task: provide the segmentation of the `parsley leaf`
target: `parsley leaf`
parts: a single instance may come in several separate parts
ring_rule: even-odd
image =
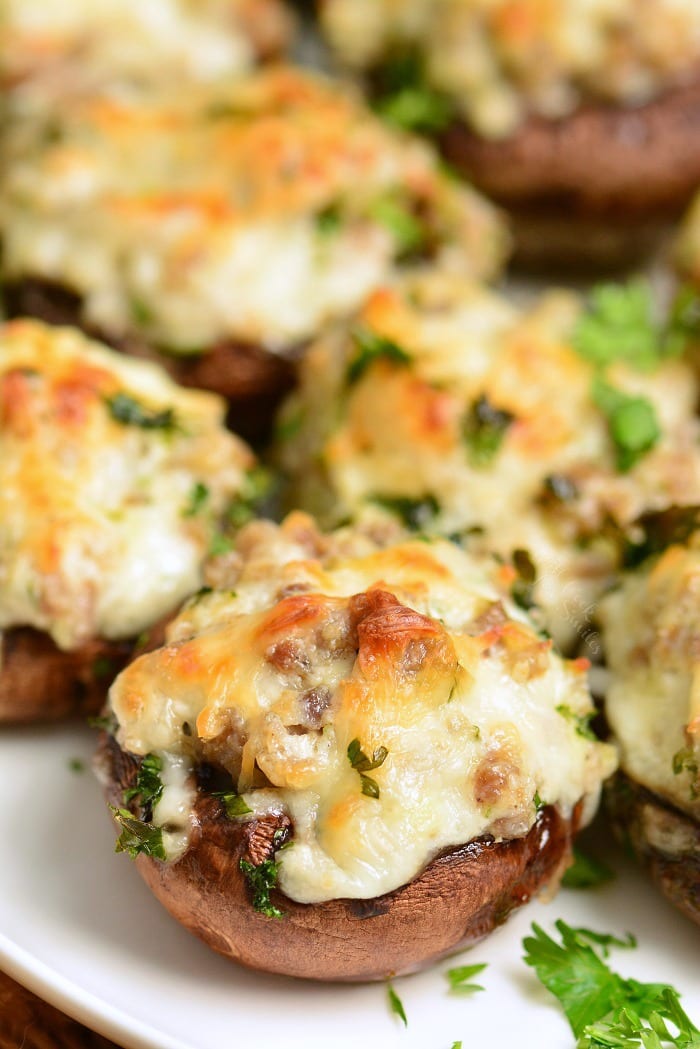
[[[166,854],[162,836],[162,829],[144,821],[138,819],[128,810],[110,805],[109,807],[115,820],[122,830],[115,847],[115,852],[127,852],[132,859],[140,854],[166,861]]]
[[[384,65],[381,75],[380,96],[375,104],[376,110],[382,117],[395,126],[405,131],[437,132],[445,129],[453,118],[454,106],[448,96],[430,87],[426,81],[424,64],[420,56],[415,50],[396,55]]]
[[[575,846],[573,852],[573,862],[563,875],[561,884],[569,888],[582,889],[595,887],[613,880],[615,875],[611,868],[599,860],[583,853]]]
[[[514,416],[510,412],[494,407],[484,394],[473,405],[463,424],[463,433],[472,466],[479,468],[490,465],[500,449],[507,430],[514,420]]]
[[[198,481],[194,485],[189,495],[187,503],[182,512],[182,516],[186,518],[193,517],[199,514],[204,508],[209,499],[210,492],[208,486],[203,483]]]
[[[160,777],[162,769],[162,761],[157,755],[149,754],[143,758],[138,770],[134,786],[124,791],[123,796],[125,804],[138,797],[141,808],[153,807],[163,794],[163,784]]]
[[[404,1007],[400,998],[391,984],[389,983],[387,987],[388,998],[391,1011],[394,1015],[398,1016],[406,1028],[408,1024]]]
[[[687,772],[694,780],[690,786],[690,796],[691,800],[696,800],[700,795],[700,764],[697,751],[694,747],[689,745],[682,748],[673,755],[672,764],[672,768],[674,775],[680,775]]]
[[[461,966],[448,969],[445,974],[449,982],[451,991],[462,994],[469,994],[478,991],[484,991],[484,986],[470,982],[473,977],[478,975],[487,968],[487,963],[478,964]]]
[[[225,810],[227,817],[232,818],[239,817],[250,813],[253,811],[247,804],[242,796],[232,791],[228,792],[214,792],[213,796],[220,799]]]
[[[253,909],[267,917],[279,919],[284,917],[283,912],[272,904],[270,898],[270,891],[277,885],[279,870],[279,864],[272,860],[265,860],[262,864],[254,865],[241,858],[239,865],[240,869],[244,875],[249,888],[252,894]]]
[[[417,531],[431,526],[440,511],[440,506],[433,494],[428,494],[422,498],[413,498],[402,496],[391,496],[379,494],[369,495],[369,501],[393,514],[401,520],[406,527],[412,531]]]
[[[576,713],[568,704],[560,704],[555,708],[558,713],[567,720],[571,721],[575,728],[576,733],[583,738],[594,742],[598,742],[598,738],[590,727],[590,723],[595,715],[594,710],[583,715]]]
[[[355,329],[352,335],[356,351],[349,361],[346,374],[346,380],[349,385],[356,383],[364,374],[367,369],[379,359],[384,359],[398,365],[405,366],[410,365],[411,357],[406,351],[393,341],[369,330],[361,329]]]
[[[691,504],[687,506],[672,505],[660,511],[651,511],[640,516],[634,523],[633,531],[641,531],[641,538],[626,541],[623,558],[625,567],[629,568],[638,566],[648,558],[662,552],[671,545],[685,544],[700,527],[700,506]]]
[[[261,503],[269,497],[272,487],[272,474],[262,466],[258,465],[246,471],[237,495],[229,505],[227,512],[228,521],[236,529],[240,528],[254,518],[259,511]]]
[[[112,418],[117,422],[123,425],[135,426],[144,429],[160,429],[170,431],[176,428],[175,416],[172,408],[153,410],[146,407],[130,395],[124,392],[119,392],[106,398],[105,402]]]
[[[535,565],[528,551],[521,549],[515,549],[512,555],[513,565],[517,572],[517,578],[511,587],[511,596],[514,602],[521,608],[526,611],[534,607],[535,603],[534,593],[537,575]]]
[[[597,377],[593,382],[592,394],[594,402],[606,417],[611,438],[615,446],[617,455],[617,468],[622,472],[627,472],[648,452],[656,445],[661,436],[661,431],[653,404],[646,398],[626,394],[607,383],[604,379]]]
[[[634,947],[636,942],[629,936],[624,940],[583,929],[571,928],[561,920],[554,923],[562,941],[558,943],[536,924],[532,925],[533,936],[526,937],[523,942],[526,964],[532,966],[541,982],[560,1002],[577,1040],[577,1049],[632,1049],[641,1045],[648,1049],[661,1049],[661,1045],[668,1044],[684,1049],[699,1049],[700,1033],[681,1007],[678,993],[668,985],[643,983],[623,978],[611,970],[604,960],[610,946]],[[679,1031],[675,1036],[665,1022],[670,1021]]]
[[[380,788],[374,779],[366,775],[366,773],[380,767],[388,755],[387,747],[381,746],[375,749],[371,759],[362,750],[359,738],[354,738],[348,746],[347,751],[348,759],[351,765],[360,775],[362,794],[377,799],[380,795]]]
[[[633,367],[646,371],[654,369],[663,355],[660,333],[655,319],[653,295],[649,282],[638,280],[625,284],[603,284],[593,289],[587,310],[580,319],[573,334],[573,346],[580,356],[594,365],[604,367],[616,361],[625,361]]]
[[[377,199],[370,208],[370,217],[385,228],[396,241],[397,249],[401,257],[405,257],[419,250],[424,245],[425,239],[424,229],[420,221],[405,204],[393,197],[385,196]]]

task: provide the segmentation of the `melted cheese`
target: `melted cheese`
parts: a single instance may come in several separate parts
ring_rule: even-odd
[[[190,604],[170,626],[167,646],[136,661],[118,678],[109,695],[122,747],[136,754],[165,753],[207,761],[228,772],[254,813],[286,811],[294,824],[294,846],[280,854],[282,891],[302,902],[377,896],[411,880],[440,850],[488,833],[500,840],[526,835],[536,819],[536,797],[568,814],[583,799],[585,820],[593,813],[601,782],[615,766],[612,749],[579,735],[575,724],[591,710],[584,665],[564,662],[508,602],[501,582],[502,568],[492,561],[478,561],[444,540],[381,545],[367,533],[347,531],[322,537],[304,515],[294,514],[280,526],[256,522],[241,533],[237,555],[214,592]],[[379,798],[365,795],[359,773],[347,756],[354,739],[368,756],[385,746],[387,758],[369,774],[379,789]]]
[[[0,23],[0,78],[26,86],[44,82],[49,89],[80,86],[87,87],[119,79],[145,84],[212,79],[244,73],[253,65],[257,54],[280,50],[290,34],[290,17],[278,0],[1,0]]]
[[[530,111],[556,120],[569,114],[588,98],[634,105],[643,103],[679,79],[692,75],[700,57],[700,7],[695,0],[323,0],[322,18],[331,43],[345,61],[358,68],[377,66],[396,49],[420,50],[429,84],[452,97],[465,118],[482,135],[497,137],[510,134]]]
[[[612,679],[606,697],[606,714],[620,747],[621,766],[632,778],[700,820],[700,621],[700,550],[695,546],[689,549],[671,546],[655,565],[628,576],[621,588],[604,600],[601,610],[605,630],[604,639]],[[674,773],[674,759],[683,751],[687,758]]]
[[[382,512],[378,500],[435,500],[439,513],[422,528],[447,534],[482,528],[482,545],[507,557],[517,548],[529,549],[539,569],[538,599],[548,613],[548,625],[561,645],[569,646],[576,636],[590,639],[593,655],[599,655],[592,605],[604,589],[616,564],[616,544],[600,535],[608,518],[624,526],[647,510],[700,501],[700,428],[694,413],[699,390],[690,368],[681,361],[667,362],[650,374],[615,365],[608,378],[619,389],[647,398],[654,406],[663,435],[655,448],[626,473],[618,472],[606,420],[591,398],[592,367],[575,353],[569,341],[581,303],[566,293],[551,293],[525,312],[491,293],[434,275],[409,280],[375,294],[360,317],[359,325],[401,347],[406,361],[380,357],[353,383],[346,382],[347,369],[358,350],[353,336],[342,332],[316,343],[302,363],[300,391],[285,410],[287,427],[297,431],[280,445],[279,457],[293,480],[293,504],[318,514],[326,525]],[[474,462],[465,430],[477,401],[484,395],[492,406],[513,417],[489,462]],[[578,496],[565,503],[547,495],[546,480],[561,475],[574,485]]]
[[[112,352],[70,329],[50,328],[32,321],[15,321],[0,328],[0,630],[26,624],[48,632],[61,648],[72,649],[94,636],[114,639],[135,636],[174,608],[201,585],[202,564],[218,518],[237,491],[254,457],[242,443],[223,428],[224,405],[216,396],[178,388],[159,368]],[[147,428],[118,422],[109,409],[109,399],[118,394],[132,398],[149,413],[172,411],[173,426]],[[196,485],[205,486],[207,494],[201,513],[188,515]]]
[[[488,276],[499,267],[506,242],[497,214],[476,194],[445,176],[428,146],[391,133],[351,94],[323,80],[286,67],[225,85],[187,88],[186,92],[136,99],[125,94],[79,97],[16,113],[6,140],[6,172],[0,183],[5,278],[37,277],[57,281],[81,294],[84,320],[114,336],[136,331],[169,350],[190,352],[226,337],[282,348],[308,337],[329,321],[350,313],[384,280],[405,247],[405,226],[427,241],[438,262],[464,273]]]

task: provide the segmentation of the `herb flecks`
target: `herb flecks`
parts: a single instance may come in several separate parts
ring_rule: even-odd
[[[384,119],[403,130],[427,133],[443,131],[454,117],[455,106],[448,96],[432,88],[427,82],[424,64],[420,55],[415,52],[408,52],[394,56],[382,69],[380,96],[375,107]]]
[[[106,405],[113,420],[125,426],[134,426],[142,429],[171,431],[175,429],[176,423],[174,412],[172,408],[167,408],[158,410],[148,408],[135,398],[122,391],[105,398]]]
[[[511,587],[511,596],[514,602],[524,611],[528,611],[535,606],[535,590],[537,575],[536,567],[528,551],[521,549],[516,549],[512,555],[513,565],[518,575]]]
[[[665,551],[669,546],[686,543],[696,531],[700,530],[700,506],[696,505],[681,506],[673,505],[661,511],[652,511],[642,515],[634,523],[632,530],[634,537],[626,540],[623,557],[625,568],[637,567],[649,558]]]
[[[419,251],[425,245],[425,231],[423,225],[412,211],[409,206],[394,196],[383,196],[374,201],[369,212],[371,218],[386,229],[390,233],[396,244],[399,255],[404,258]]]
[[[232,818],[240,817],[249,814],[253,811],[247,804],[242,796],[232,791],[228,792],[214,792],[213,796],[219,798],[226,813],[227,817]]]
[[[134,785],[122,793],[125,805],[138,797],[141,809],[151,808],[161,799],[163,791],[163,785],[160,775],[162,771],[162,761],[156,754],[148,754],[143,759],[139,767]]]
[[[255,911],[267,917],[278,919],[284,918],[283,912],[273,905],[270,899],[270,893],[277,885],[280,865],[274,861],[269,859],[260,864],[255,865],[241,858],[239,865],[252,895],[252,904]]]
[[[352,337],[354,345],[354,352],[349,361],[346,373],[346,380],[349,386],[355,384],[377,360],[385,360],[393,364],[405,367],[411,365],[411,356],[400,346],[392,340],[368,329],[359,328],[354,330]]]
[[[208,486],[199,480],[193,486],[191,490],[186,504],[182,512],[183,517],[190,518],[199,515],[205,508],[209,500],[210,492]]]
[[[524,939],[525,963],[533,967],[540,981],[560,1001],[577,1041],[577,1049],[657,1049],[670,1045],[683,1049],[696,1049],[700,1043],[700,1033],[682,1008],[678,992],[666,984],[647,984],[623,978],[609,968],[604,960],[612,946],[631,948],[636,945],[633,936],[622,939],[584,929],[571,928],[561,920],[555,923],[562,943],[557,942],[534,923],[532,927],[533,935]],[[668,1027],[671,1023],[678,1033]]]
[[[387,986],[387,992],[389,1004],[391,1012],[399,1018],[406,1028],[408,1024],[406,1013],[402,1001],[396,992],[393,986],[389,983]]]
[[[487,967],[486,963],[461,966],[448,969],[445,974],[450,986],[450,991],[464,995],[484,990],[483,986],[477,983],[472,982],[473,978],[483,972]]]
[[[607,883],[615,878],[614,872],[604,863],[596,858],[587,855],[575,846],[573,850],[573,862],[563,875],[561,884],[567,888],[582,889],[594,888]]]
[[[369,501],[394,515],[411,531],[418,531],[431,528],[440,512],[440,506],[436,498],[431,493],[419,498],[386,495],[377,493],[369,496]]]
[[[568,704],[560,704],[555,708],[558,713],[567,720],[571,722],[574,727],[576,734],[587,740],[594,742],[599,742],[597,737],[593,731],[590,723],[595,715],[593,711],[582,714],[577,713]]]
[[[463,424],[463,435],[467,448],[469,460],[473,467],[482,468],[488,466],[499,452],[508,429],[515,419],[512,413],[494,406],[485,395],[481,395],[472,406]]]
[[[227,519],[233,528],[238,529],[253,519],[258,513],[263,502],[269,497],[272,487],[272,474],[263,466],[257,465],[245,472],[238,494],[230,504],[227,513]]]
[[[154,826],[150,823],[137,819],[129,810],[111,805],[109,807],[114,819],[121,828],[121,833],[115,845],[115,852],[126,852],[132,859],[141,854],[155,859],[166,860],[166,853],[163,841],[162,828]]]
[[[646,398],[627,394],[617,389],[599,376],[593,381],[592,392],[593,401],[606,418],[611,439],[615,447],[617,459],[617,467],[620,472],[627,472],[658,443],[661,436],[661,430],[653,404]]]
[[[380,790],[376,781],[365,773],[381,767],[389,754],[387,748],[382,746],[375,749],[371,758],[366,755],[361,746],[359,738],[354,738],[348,746],[347,754],[351,767],[357,771],[360,776],[362,793],[369,797],[378,799],[380,795]]]

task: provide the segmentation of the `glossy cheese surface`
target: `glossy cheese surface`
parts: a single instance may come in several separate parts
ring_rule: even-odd
[[[279,458],[292,479],[291,500],[329,524],[360,516],[394,512],[421,530],[446,534],[471,532],[471,541],[508,557],[517,549],[529,550],[538,569],[537,598],[548,612],[548,627],[562,643],[593,634],[593,604],[605,586],[615,565],[616,539],[608,524],[624,527],[646,510],[700,501],[700,429],[695,414],[697,384],[691,368],[680,359],[667,360],[649,372],[614,363],[606,380],[627,394],[646,398],[656,414],[660,432],[659,442],[628,471],[620,472],[607,420],[593,398],[594,367],[572,348],[572,332],[581,313],[581,302],[570,293],[551,292],[524,310],[488,291],[435,275],[403,282],[373,295],[353,332],[339,332],[315,344],[302,364],[300,388],[280,420]],[[491,449],[483,444],[491,435],[497,443]]]
[[[646,102],[670,84],[693,74],[700,58],[700,8],[694,0],[323,0],[322,15],[329,38],[341,57],[355,67],[381,66],[391,52],[407,50],[419,53],[427,84],[446,93],[477,132],[490,138],[511,134],[529,112],[553,119],[563,118],[588,99],[632,105]]]
[[[10,282],[32,277],[60,283],[82,296],[82,319],[113,337],[136,333],[167,350],[192,353],[222,339],[242,340],[281,350],[316,333],[325,323],[352,312],[404,256],[419,255],[470,276],[492,276],[503,258],[507,238],[496,212],[477,194],[447,176],[426,144],[391,132],[350,92],[321,78],[291,68],[279,67],[226,84],[135,97],[127,92],[69,97],[55,105],[15,107],[5,141],[4,174],[0,179],[0,216],[4,245],[4,275]]]
[[[219,517],[237,492],[254,458],[246,446],[223,427],[224,404],[214,395],[179,388],[158,367],[118,355],[69,328],[49,328],[34,321],[15,321],[0,327],[0,630],[27,625],[48,632],[61,648],[73,649],[92,637],[130,638],[155,623],[201,585],[202,564]]]
[[[604,642],[612,680],[606,696],[606,715],[620,747],[621,767],[635,780],[700,820],[700,580],[700,551],[696,541],[688,548],[673,545],[653,564],[627,577],[622,586],[603,601]]]
[[[43,85],[48,89],[86,87],[122,80],[141,85],[170,84],[180,76],[192,80],[210,80],[247,72],[260,54],[275,53],[286,44],[291,28],[290,17],[280,0],[0,0],[0,79],[11,85]]]
[[[121,747],[136,754],[185,755],[225,771],[255,814],[286,811],[294,825],[294,845],[279,852],[281,888],[294,899],[310,903],[336,897],[375,897],[411,880],[441,849],[490,833],[500,840],[523,836],[533,825],[539,803],[557,805],[567,816],[582,799],[584,821],[593,813],[601,781],[614,767],[613,751],[581,731],[591,709],[584,664],[564,662],[507,599],[502,565],[471,557],[450,542],[388,541],[377,532],[345,530],[324,537],[303,514],[293,514],[280,526],[262,522],[249,525],[239,536],[237,551],[216,568],[216,589],[191,602],[170,626],[166,646],[137,660],[116,680],[110,695]],[[364,770],[350,759],[355,748],[378,766]]]

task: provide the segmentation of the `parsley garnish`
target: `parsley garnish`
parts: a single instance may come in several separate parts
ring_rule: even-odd
[[[584,854],[575,846],[573,852],[573,862],[563,875],[561,884],[569,888],[582,889],[595,887],[613,880],[615,876],[614,872],[605,864],[597,859]]]
[[[461,994],[469,994],[479,991],[484,991],[484,986],[471,982],[473,977],[478,975],[487,968],[487,963],[467,965],[448,969],[445,974],[450,984],[450,991]]]
[[[257,514],[261,504],[270,494],[272,486],[272,474],[262,466],[258,465],[246,471],[238,494],[228,507],[227,514],[228,521],[235,528],[239,528],[254,518]]]
[[[110,712],[108,715],[92,716],[87,718],[87,723],[89,727],[106,731],[113,736],[116,732],[118,727],[118,723],[114,714]]]
[[[115,847],[115,852],[127,852],[132,859],[141,854],[162,860],[166,860],[166,854],[162,836],[162,829],[144,821],[138,819],[128,810],[110,805],[109,807],[115,820],[122,830]]]
[[[678,992],[666,984],[645,984],[632,979],[626,980],[611,970],[604,960],[610,946],[635,947],[634,938],[629,936],[624,940],[583,929],[571,928],[561,920],[554,923],[562,941],[560,945],[533,922],[532,928],[534,935],[524,938],[525,962],[532,967],[543,984],[560,1002],[577,1040],[577,1049],[661,1049],[665,1045],[676,1046],[680,1049],[699,1049],[700,1033],[681,1007]],[[677,1028],[677,1035],[668,1028],[667,1020]]]
[[[411,356],[395,342],[372,331],[364,329],[355,329],[352,336],[355,345],[356,351],[349,361],[346,374],[346,380],[349,385],[356,383],[364,374],[367,369],[379,359],[384,359],[398,365],[406,366],[411,364]]]
[[[540,795],[538,790],[536,790],[533,796],[533,805],[535,809],[536,813],[538,813],[544,808],[545,808],[547,803],[543,801]]]
[[[182,512],[182,516],[187,518],[198,515],[204,508],[209,499],[210,492],[208,486],[198,480],[193,487],[188,497],[188,501]]]
[[[462,1042],[461,1040],[459,1041],[455,1041],[452,1045],[451,1049],[462,1049]]]
[[[213,535],[208,548],[208,556],[213,557],[219,557],[231,551],[233,547],[233,540],[219,531]]]
[[[213,796],[220,799],[225,810],[227,817],[232,818],[239,817],[250,813],[253,811],[247,804],[242,796],[234,792],[214,792]]]
[[[124,392],[120,392],[104,399],[112,418],[120,424],[134,426],[144,429],[154,429],[173,430],[176,424],[173,409],[152,410],[146,407],[130,395]]]
[[[318,231],[324,236],[330,236],[338,232],[341,226],[342,221],[340,208],[338,204],[330,204],[318,213],[315,220]]]
[[[162,761],[156,754],[148,754],[143,759],[138,770],[134,786],[124,791],[123,796],[125,804],[138,797],[141,808],[152,807],[158,802],[163,792],[163,784],[160,777],[162,769]]]
[[[152,324],[154,317],[153,311],[149,304],[143,299],[136,296],[132,296],[129,303],[132,318],[137,325],[143,327]]]
[[[598,376],[593,382],[592,395],[595,404],[606,417],[611,438],[616,448],[617,460],[617,467],[620,472],[627,472],[648,452],[656,445],[662,434],[653,404],[646,398],[627,394],[617,389]]]
[[[490,464],[500,449],[506,433],[514,418],[510,412],[494,407],[484,394],[473,405],[463,424],[463,436],[466,443],[471,464],[479,468]]]
[[[376,748],[373,753],[371,759],[362,750],[359,738],[354,738],[348,746],[347,751],[348,759],[351,765],[360,775],[362,793],[368,797],[379,798],[380,794],[379,786],[374,779],[366,775],[366,773],[380,767],[384,762],[388,754],[387,748],[383,746]]]
[[[590,722],[594,716],[594,712],[589,712],[583,715],[575,713],[568,704],[560,704],[555,709],[561,716],[573,723],[576,733],[585,739],[598,743],[598,738],[590,727]]]
[[[388,999],[391,1011],[395,1015],[399,1017],[403,1024],[407,1027],[407,1018],[403,1004],[400,998],[391,984],[389,983],[387,986]]]
[[[369,495],[369,501],[392,513],[401,520],[406,527],[412,531],[417,531],[431,526],[440,511],[440,507],[435,497],[430,494],[418,499],[402,496],[391,496],[379,494]]]
[[[370,209],[370,217],[387,229],[396,242],[399,254],[404,257],[419,250],[425,243],[425,231],[420,221],[405,204],[393,197],[386,196],[378,199],[373,203]]]
[[[523,549],[516,549],[512,555],[513,565],[518,574],[511,588],[511,596],[514,602],[521,608],[526,611],[530,610],[535,604],[534,593],[537,574],[535,565],[527,551]]]
[[[690,794],[692,800],[696,800],[700,794],[700,780],[698,775],[700,771],[700,767],[697,754],[694,748],[690,746],[687,746],[682,748],[674,754],[672,761],[672,767],[674,775],[679,775],[686,772],[695,778],[695,782],[691,783]]]
[[[71,758],[68,762],[68,767],[70,771],[76,774],[81,774],[85,772],[86,768],[85,762],[78,758]]]
[[[283,912],[272,904],[270,898],[270,891],[277,885],[279,870],[279,864],[269,859],[258,865],[254,865],[241,858],[239,865],[240,869],[244,875],[249,888],[252,894],[253,909],[267,917],[279,919],[283,917]]]
[[[116,676],[117,668],[115,661],[107,657],[99,656],[92,662],[92,673],[94,678],[99,681],[108,679]]]
[[[427,86],[422,59],[416,52],[409,52],[394,57],[382,70],[381,96],[376,103],[376,108],[380,115],[395,126],[408,131],[437,132],[445,129],[453,117],[454,106],[449,97]]]
[[[642,538],[638,540],[627,540],[624,552],[624,565],[628,568],[637,566],[650,557],[661,553],[671,545],[685,544],[700,527],[700,505],[679,506],[673,505],[661,511],[652,511],[642,515],[634,523],[634,531],[641,530]]]

